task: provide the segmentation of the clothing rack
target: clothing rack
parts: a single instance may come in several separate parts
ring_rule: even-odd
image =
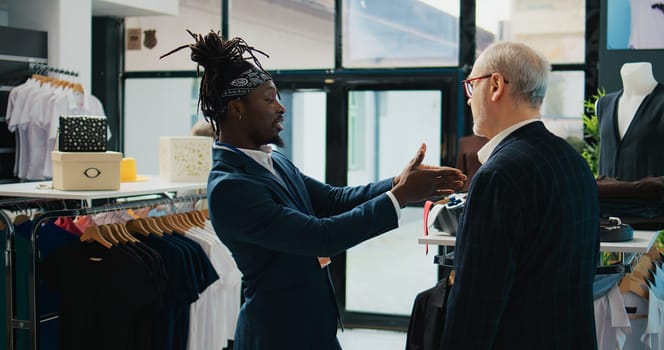
[[[77,77],[79,76],[79,73],[75,71],[58,68],[49,66],[46,64],[38,62],[30,62],[29,70],[33,70],[35,74],[40,74],[45,75],[49,72]]]
[[[0,208],[7,207],[42,209],[49,203],[59,202],[64,204],[65,208],[56,210],[46,210],[33,219],[33,227],[30,238],[30,246],[28,274],[28,319],[18,319],[15,314],[16,290],[16,278],[15,271],[16,265],[15,236],[14,226],[9,217],[4,211],[0,209],[0,223],[4,224],[6,233],[5,266],[6,273],[5,284],[7,312],[6,318],[7,350],[16,350],[15,330],[29,330],[30,349],[34,350],[39,349],[39,324],[57,317],[59,315],[45,315],[41,317],[38,313],[38,272],[36,268],[40,260],[39,246],[38,244],[41,227],[50,220],[61,217],[72,217],[82,215],[92,215],[101,213],[166,205],[191,202],[206,198],[206,183],[165,183],[150,175],[145,183],[127,183],[118,191],[62,191],[52,190],[40,191],[34,187],[40,183],[27,183],[0,185],[0,197],[7,196],[18,197],[9,199],[0,199]],[[194,194],[176,195],[181,191],[193,191]],[[105,199],[107,203],[93,204],[93,199],[98,202]],[[74,205],[75,209],[67,208],[67,204]],[[144,199],[155,194],[157,198]]]

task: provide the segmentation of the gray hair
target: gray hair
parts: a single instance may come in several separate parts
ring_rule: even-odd
[[[487,71],[486,74],[497,72],[502,74],[509,83],[507,87],[517,94],[522,96],[524,100],[530,103],[531,107],[538,108],[541,106],[546,91],[548,76],[550,69],[550,64],[545,57],[530,47],[524,44],[515,42],[504,41],[492,44],[482,52],[483,59],[482,64]]]

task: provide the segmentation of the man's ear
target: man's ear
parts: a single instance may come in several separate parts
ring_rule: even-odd
[[[230,101],[229,101],[227,105],[227,110],[232,113],[235,114],[241,114],[240,105],[240,99],[235,99]]]
[[[506,85],[504,77],[499,73],[495,73],[491,76],[490,81],[491,97],[491,101],[494,102],[498,101],[506,92]]]

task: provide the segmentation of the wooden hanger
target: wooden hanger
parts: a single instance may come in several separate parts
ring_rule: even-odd
[[[205,226],[205,218],[203,212],[199,210],[195,210],[187,213],[187,217],[197,226],[201,228]]]
[[[72,90],[75,92],[83,94],[84,92],[83,86],[79,83],[74,83],[72,87]]]
[[[197,221],[196,215],[195,214],[187,213],[181,213],[179,215],[182,221],[189,225],[189,228],[195,227],[199,227],[200,226]]]
[[[90,241],[94,241],[98,243],[107,248],[110,248],[114,245],[108,241],[102,236],[98,227],[96,226],[88,226],[80,237],[81,242]]]
[[[175,232],[181,235],[185,235],[187,230],[185,227],[175,220],[175,215],[166,215],[168,216],[164,216],[164,221],[168,223],[174,231]]]
[[[13,223],[15,224],[13,225],[20,225],[30,220],[30,216],[29,216],[25,214],[18,214],[14,219]]]
[[[163,233],[168,235],[172,234],[172,231],[170,231],[166,228],[162,226],[160,222],[154,217],[147,217],[149,218],[145,218],[146,222],[150,225],[155,229]]]
[[[192,227],[189,223],[184,220],[182,214],[172,214],[171,216],[170,214],[170,219],[185,231],[188,231]]]
[[[105,225],[113,236],[117,240],[121,243],[126,243],[129,241],[128,240],[119,229],[115,224],[111,223]]]
[[[121,231],[122,231],[125,236],[128,237],[131,242],[136,243],[140,243],[141,241],[136,238],[130,233],[125,224],[117,224],[120,230]]]
[[[98,227],[101,234],[106,240],[110,242],[114,245],[118,245],[120,243],[118,239],[114,237],[112,233],[107,225],[100,225]]]
[[[164,233],[161,229],[161,228],[157,227],[154,221],[155,220],[149,220],[149,218],[141,218],[140,220],[145,228],[147,228],[150,233],[155,235],[159,237],[163,237]]]
[[[138,241],[126,231],[126,227],[122,224],[116,223],[108,225],[112,227],[118,238],[120,238],[126,243],[135,243]]]
[[[144,227],[143,226],[140,221],[136,219],[131,219],[133,220],[128,220],[125,224],[125,228],[132,233],[139,233],[145,236],[146,236],[150,235],[150,231],[149,231]]]
[[[629,274],[622,278],[619,287],[621,294],[628,293],[626,292],[631,292],[638,296],[648,299],[649,295],[648,290],[645,284],[645,280],[637,278],[631,274]]]

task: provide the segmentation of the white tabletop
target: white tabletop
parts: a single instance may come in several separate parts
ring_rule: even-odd
[[[51,181],[37,182],[29,182],[0,185],[0,196],[32,198],[84,200],[89,201],[93,199],[114,198],[137,196],[151,194],[177,191],[200,190],[204,190],[208,187],[206,182],[169,182],[161,180],[158,175],[147,175],[148,180],[140,182],[122,182],[119,190],[113,191],[64,191],[51,188]]]
[[[642,253],[647,253],[654,243],[657,237],[657,231],[646,231],[634,230],[633,240],[624,242],[600,242],[600,251],[607,252]],[[418,239],[418,244],[427,244],[445,246],[455,246],[456,237],[452,236],[444,232],[436,231],[427,236],[423,236]]]

